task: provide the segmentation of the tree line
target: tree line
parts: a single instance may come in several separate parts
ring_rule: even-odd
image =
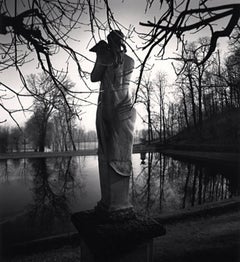
[[[28,123],[20,129],[18,127],[0,126],[0,153],[22,152],[33,151],[43,152],[47,150],[56,151],[66,151],[83,149],[90,148],[87,144],[89,142],[94,142],[94,145],[91,145],[95,148],[97,147],[97,143],[96,132],[92,130],[89,131],[76,127],[72,130],[72,134],[73,140],[70,140],[69,135],[65,132],[59,124],[53,128],[54,122],[50,120],[44,142],[44,148],[43,145],[43,141],[39,142],[38,135],[40,134],[34,129],[29,129]],[[72,147],[74,142],[74,148]]]
[[[210,47],[210,39],[206,37],[200,38],[196,41],[185,44],[184,49],[173,64],[176,75],[176,80],[171,88],[171,95],[175,99],[168,99],[169,91],[167,95],[168,85],[166,75],[160,71],[154,79],[148,75],[143,79],[139,93],[139,103],[143,104],[147,117],[143,116],[142,119],[146,123],[147,127],[144,135],[148,141],[155,139],[165,142],[171,137],[186,129],[194,129],[201,138],[202,130],[205,126],[206,121],[213,119],[220,115],[225,115],[229,112],[239,110],[240,106],[240,52],[239,31],[236,30],[229,44],[227,56],[224,58],[220,51],[216,50],[208,60],[200,63]],[[237,133],[237,129],[233,132]]]
[[[81,108],[76,98],[75,100],[72,96],[68,96],[68,91],[75,85],[71,81],[64,76],[62,76],[62,85],[64,86],[64,90],[59,90],[55,85],[51,78],[46,73],[41,73],[37,75],[33,74],[27,77],[28,86],[34,101],[32,108],[28,109],[31,111],[31,115],[23,127],[6,127],[0,126],[0,139],[1,141],[0,152],[17,151],[25,151],[30,149],[36,151],[43,152],[47,147],[53,151],[62,151],[75,150],[80,149],[78,145],[80,142],[91,141],[96,141],[96,135],[94,131],[89,131],[87,132],[77,126],[76,121],[81,113]]]

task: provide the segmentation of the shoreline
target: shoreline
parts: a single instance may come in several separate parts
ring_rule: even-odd
[[[13,159],[35,158],[40,158],[59,157],[63,157],[82,156],[86,156],[97,155],[97,149],[83,149],[81,150],[74,151],[70,151],[46,152],[21,152],[1,153],[0,156],[0,160]]]
[[[220,162],[230,164],[240,164],[240,153],[234,152],[226,152],[200,151],[190,150],[172,149],[164,148],[157,150],[153,148],[152,149],[140,147],[134,147],[133,154],[147,153],[150,152],[162,153],[168,156],[175,158],[179,160],[183,160],[203,162],[210,162],[214,163]],[[97,149],[81,149],[83,150],[72,151],[50,152],[16,152],[0,154],[0,160],[15,159],[38,158],[62,157],[86,156],[92,156],[97,155]]]

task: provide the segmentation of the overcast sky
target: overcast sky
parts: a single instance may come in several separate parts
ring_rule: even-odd
[[[154,17],[158,18],[160,13],[159,4],[157,0],[155,4],[148,12],[144,12],[146,4],[146,0],[123,0],[125,1],[117,0],[111,0],[109,3],[112,10],[117,21],[127,28],[131,27],[135,27],[136,31],[142,31],[146,29],[139,25],[139,22],[145,22],[149,20],[153,21]],[[92,62],[83,61],[82,64],[83,69],[89,72],[92,70],[93,62],[95,59],[95,55],[87,50],[94,44],[93,42],[88,45],[91,36],[89,32],[88,33],[84,27],[84,31],[80,29],[74,32],[74,36],[80,41],[73,44],[74,49],[82,53],[89,58]],[[0,81],[8,85],[17,89],[21,87],[21,83],[19,80],[17,73],[15,69],[10,69],[0,73]],[[89,106],[87,107],[83,107],[84,115],[82,115],[83,121],[83,125],[88,129],[95,129],[95,118],[96,106]],[[153,73],[158,70],[168,73],[171,82],[174,74],[169,61],[158,61],[154,62],[156,65]],[[76,85],[76,90],[83,90],[83,86],[80,80],[75,66],[71,65],[69,77]],[[35,56],[33,61],[23,66],[23,71],[25,75],[32,73],[37,73],[39,70]],[[66,67],[64,57],[60,54],[54,57],[55,64],[60,68]],[[136,34],[132,40],[127,42],[134,48],[142,46],[141,40],[140,41]],[[15,98],[10,100],[4,100],[4,105],[11,109],[19,104]],[[168,47],[166,56],[173,56],[172,53],[176,51],[176,42],[172,41]],[[12,124],[12,122],[2,108],[0,108],[0,121],[7,117],[8,121],[7,124]],[[29,115],[24,116],[21,112],[15,116],[21,125]],[[219,0],[211,0],[209,5],[213,6],[218,5],[225,4],[227,1]],[[98,13],[99,17],[105,22],[105,10]],[[223,50],[226,48],[227,39],[226,38],[220,46]],[[190,35],[190,41],[198,40],[197,39],[199,35]],[[96,103],[97,99],[97,95],[93,95],[91,98],[92,103]],[[93,84],[89,82],[93,89],[98,90],[99,83],[93,85]],[[24,99],[22,103],[30,105],[31,101],[28,99]],[[138,50],[138,56],[143,57],[145,52]],[[229,0],[228,3],[239,3],[239,0]],[[136,69],[133,77],[136,77],[139,73],[139,69]],[[8,0],[9,4],[14,3],[14,0]],[[134,56],[131,52],[128,47],[128,53],[132,56]],[[223,21],[223,27],[226,21]],[[138,124],[142,121],[138,120]],[[198,2],[194,0],[193,2]],[[135,56],[135,61],[137,60]]]

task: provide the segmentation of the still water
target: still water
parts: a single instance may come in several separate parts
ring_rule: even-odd
[[[7,160],[0,161],[0,221],[2,238],[7,243],[15,243],[75,231],[70,219],[70,214],[75,212],[94,208],[100,197],[100,190],[98,172],[97,156],[79,156],[70,158],[50,158]],[[131,179],[130,190],[131,202],[139,212],[156,216],[165,212],[177,210],[232,197],[240,194],[240,185],[237,166],[230,166],[193,163],[175,160],[160,153],[147,153],[144,161],[140,160],[140,154],[133,154],[133,175]]]

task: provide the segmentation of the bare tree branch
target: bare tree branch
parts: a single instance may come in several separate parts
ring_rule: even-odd
[[[199,1],[199,8],[192,8],[192,2],[189,0],[175,1],[173,0],[164,2],[168,4],[166,11],[161,15],[157,22],[139,22],[143,27],[150,28],[149,32],[141,35],[141,37],[146,43],[143,48],[148,50],[146,55],[141,65],[140,73],[135,96],[135,102],[137,101],[137,97],[145,66],[154,49],[158,47],[159,49],[157,56],[163,58],[166,49],[171,39],[175,36],[183,43],[184,32],[196,32],[205,28],[205,27],[209,27],[212,34],[208,51],[201,61],[197,62],[200,64],[206,62],[215,50],[218,39],[222,37],[230,36],[234,29],[238,24],[240,13],[240,4],[236,4],[220,5],[212,7],[207,6],[209,0]],[[214,31],[214,22],[222,20],[226,18],[230,18],[223,29]],[[147,7],[151,7],[154,1],[147,1]],[[162,9],[164,1],[160,1]]]

